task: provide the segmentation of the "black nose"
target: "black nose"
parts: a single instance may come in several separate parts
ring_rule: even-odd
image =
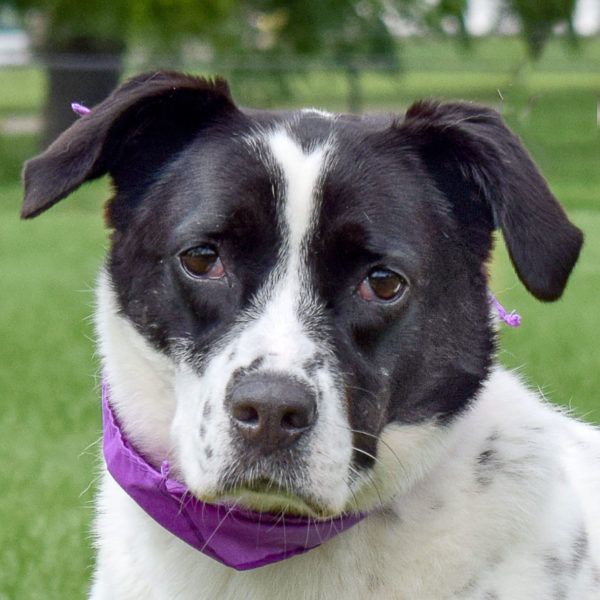
[[[244,376],[236,381],[229,389],[227,398],[228,406],[233,422],[243,439],[254,448],[264,454],[271,454],[277,450],[287,448],[312,427],[316,419],[316,401],[314,392],[305,384],[293,378],[271,373],[253,373]]]

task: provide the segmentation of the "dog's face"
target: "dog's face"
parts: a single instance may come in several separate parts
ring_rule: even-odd
[[[107,271],[120,311],[144,339],[173,365],[176,403],[170,433],[179,475],[197,496],[210,500],[230,497],[265,510],[285,509],[321,516],[362,508],[410,483],[436,448],[445,428],[474,398],[490,367],[494,344],[489,315],[485,270],[495,226],[502,229],[519,277],[532,293],[545,301],[559,297],[579,253],[582,235],[568,221],[524,150],[492,110],[471,105],[422,103],[413,106],[404,119],[363,119],[311,111],[272,113],[237,109],[224,86],[172,73],[135,78],[76,124],[44,154],[27,165],[24,216],[36,216],[88,179],[110,172],[117,191],[106,212],[113,231]],[[418,457],[419,468],[411,472],[411,460]],[[403,440],[394,447],[391,434]]]

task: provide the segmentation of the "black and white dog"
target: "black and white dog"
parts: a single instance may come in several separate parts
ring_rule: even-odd
[[[496,227],[502,231],[519,279],[536,298],[551,302],[562,293],[580,250],[583,235],[569,221],[521,144],[492,109],[471,104],[418,102],[402,117],[383,119],[331,114],[319,111],[270,112],[237,108],[225,83],[163,72],[134,77],[77,122],[43,154],[26,164],[24,218],[38,216],[86,181],[109,173],[116,191],[105,212],[112,244],[98,284],[97,333],[112,404],[132,445],[156,468],[168,457],[173,476],[204,502],[233,502],[258,512],[301,514],[318,520],[350,512],[368,513],[360,523],[309,552],[254,570],[240,573],[209,558],[157,525],[105,471],[97,503],[97,564],[91,595],[93,599],[385,599],[588,600],[600,598],[600,432],[557,411],[494,362],[495,338],[487,287],[487,267]]]

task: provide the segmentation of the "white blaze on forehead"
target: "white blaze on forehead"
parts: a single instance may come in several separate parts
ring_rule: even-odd
[[[282,178],[281,195],[277,200],[277,210],[283,241],[278,263],[273,271],[273,275],[258,294],[257,301],[260,313],[236,342],[237,351],[248,360],[252,357],[262,356],[267,358],[266,368],[281,370],[294,370],[315,352],[316,348],[304,326],[301,311],[313,311],[316,307],[308,276],[308,263],[305,255],[306,243],[318,218],[320,192],[318,188],[327,164],[329,142],[313,146],[305,151],[286,129],[282,128],[261,135],[261,142],[275,171],[272,175]]]
[[[285,130],[278,130],[268,137],[267,144],[285,179],[285,219],[287,227],[289,259],[297,258],[302,241],[309,231],[311,223],[316,219],[317,197],[316,199],[317,185],[324,169],[326,160],[326,146],[321,146],[313,149],[306,154],[299,144],[289,136]]]

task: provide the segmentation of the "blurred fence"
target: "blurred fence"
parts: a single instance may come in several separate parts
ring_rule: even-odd
[[[543,137],[542,145],[551,142],[553,128],[568,122],[574,106],[584,122],[582,132],[597,131],[600,93],[600,37],[582,39],[578,50],[571,50],[559,39],[552,40],[540,61],[534,64],[528,61],[523,42],[519,38],[498,37],[473,39],[470,50],[448,38],[414,37],[399,42],[396,56],[374,60],[346,63],[309,59],[269,63],[242,56],[219,62],[207,61],[192,55],[172,56],[148,56],[138,49],[119,60],[109,56],[96,56],[93,61],[72,55],[55,55],[37,59],[24,48],[0,49],[0,179],[17,177],[22,159],[39,148],[45,113],[48,109],[49,74],[54,68],[73,74],[59,106],[69,120],[75,119],[68,109],[71,100],[93,105],[83,91],[83,72],[114,72],[121,78],[143,70],[166,68],[207,75],[223,74],[230,81],[235,98],[242,104],[277,107],[316,106],[336,111],[400,111],[416,99],[431,96],[472,100],[494,105],[525,135],[533,136],[534,150],[538,131]]]
[[[507,88],[523,81],[523,76],[557,78],[566,75],[565,86],[574,76],[595,78],[600,71],[600,37],[582,39],[579,50],[568,49],[559,39],[552,40],[540,61],[533,65],[527,60],[524,43],[519,38],[487,38],[474,40],[469,51],[454,40],[426,37],[415,37],[399,42],[397,56],[341,63],[315,58],[272,62],[241,56],[218,62],[199,59],[189,55],[175,56],[149,56],[136,49],[124,58],[97,54],[92,58],[66,54],[47,55],[42,58],[33,56],[24,44],[20,48],[0,46],[0,119],[6,118],[9,112],[40,112],[46,91],[44,74],[54,69],[69,71],[117,71],[124,76],[145,70],[165,68],[210,75],[219,74],[229,78],[237,96],[242,102],[289,106],[305,104],[324,104],[338,110],[385,109],[394,107],[394,99],[405,95],[403,88],[420,83],[415,91],[424,95],[440,93],[439,82],[445,82],[446,95],[453,95],[463,87],[470,93],[479,89],[484,96],[489,96],[484,88]],[[21,89],[24,83],[37,89]],[[17,95],[22,93],[22,103]],[[428,78],[432,84],[429,91]]]

